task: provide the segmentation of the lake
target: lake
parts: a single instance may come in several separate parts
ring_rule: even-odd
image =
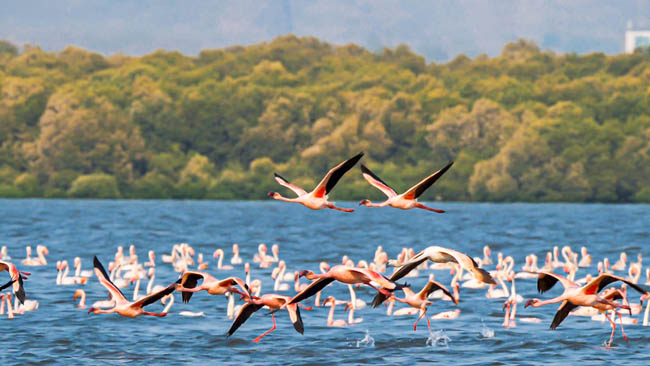
[[[556,331],[548,330],[557,305],[533,309],[519,305],[517,315],[541,317],[541,324],[517,322],[517,328],[503,329],[502,299],[487,299],[483,289],[461,289],[460,305],[438,300],[428,309],[429,315],[458,308],[462,312],[457,320],[432,320],[431,335],[423,319],[414,333],[415,316],[387,317],[385,307],[360,309],[354,314],[364,322],[345,328],[327,328],[328,306],[302,312],[305,335],[295,332],[285,311],[277,312],[277,329],[257,344],[250,341],[273,325],[266,309],[256,313],[230,338],[224,337],[232,321],[226,318],[226,298],[197,293],[189,304],[182,304],[178,294],[169,315],[163,318],[145,317],[129,319],[113,314],[87,314],[87,310],[77,310],[72,298],[76,288],[83,288],[88,294],[87,304],[107,298],[107,293],[94,276],[83,286],[55,286],[57,260],[65,259],[71,264],[76,255],[82,258],[84,269],[91,269],[94,254],[108,267],[118,245],[134,244],[142,262],[151,248],[157,255],[156,284],[167,285],[179,277],[169,264],[161,263],[161,255],[170,252],[173,244],[188,242],[210,262],[209,272],[220,278],[232,275],[244,277],[243,264],[229,271],[217,271],[211,253],[222,247],[230,260],[232,243],[239,243],[243,259],[252,263],[252,277],[263,280],[262,293],[272,292],[271,268],[261,270],[251,261],[259,243],[280,244],[280,257],[291,271],[306,269],[317,271],[320,260],[337,265],[345,253],[352,259],[371,261],[378,244],[393,258],[406,246],[418,251],[430,245],[451,247],[473,256],[482,256],[482,245],[491,245],[494,260],[498,251],[514,257],[519,272],[527,254],[536,252],[542,264],[545,253],[555,246],[570,245],[576,252],[585,244],[595,261],[591,268],[579,270],[577,277],[597,273],[596,262],[607,256],[613,264],[623,250],[633,261],[640,252],[650,264],[650,205],[568,204],[504,204],[435,202],[429,205],[448,211],[442,215],[420,210],[403,211],[395,209],[358,207],[355,202],[338,202],[341,207],[355,207],[357,212],[313,211],[295,204],[272,201],[258,202],[75,200],[0,200],[0,245],[6,245],[13,262],[33,275],[25,283],[27,298],[39,301],[39,309],[11,319],[0,316],[0,328],[3,334],[1,364],[118,364],[151,362],[169,365],[209,364],[254,364],[329,365],[338,363],[355,364],[423,364],[430,361],[462,365],[495,364],[602,364],[606,362],[647,365],[650,348],[650,329],[637,325],[624,326],[630,342],[625,342],[617,328],[612,347],[604,347],[611,330],[608,323],[595,322],[585,317],[569,316]],[[19,260],[25,257],[25,246],[43,244],[49,248],[48,265],[39,267],[22,267]],[[561,284],[544,294],[537,294],[535,280],[517,280],[517,291],[525,298],[547,299],[561,294]],[[336,282],[325,289],[323,295],[349,299],[347,286]],[[417,291],[426,283],[429,271],[423,271],[419,277],[406,279]],[[362,286],[356,295],[370,303],[374,290]],[[451,278],[449,271],[434,271],[437,280],[448,286]],[[205,317],[179,317],[181,310],[204,311]],[[347,319],[343,306],[338,306],[334,318]],[[161,311],[161,304],[152,304],[146,310]],[[638,302],[639,295],[630,291],[630,302]],[[0,278],[3,283],[8,279],[4,271]],[[129,297],[131,288],[123,290]]]

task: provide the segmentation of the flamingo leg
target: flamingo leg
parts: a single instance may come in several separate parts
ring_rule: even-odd
[[[143,315],[152,316],[160,317],[164,317],[168,314],[166,313],[157,313],[147,312],[143,312]]]
[[[331,209],[337,210],[345,212],[354,212],[354,209],[347,209],[338,207],[332,204],[329,204],[327,207]]]
[[[421,310],[419,316],[414,324],[414,331],[416,331],[417,325],[418,322],[422,319],[426,312]],[[429,328],[430,330],[430,323],[429,319],[427,319]]]
[[[438,213],[445,213],[445,211],[443,210],[431,208],[424,205],[420,203],[416,203],[415,206],[415,207],[426,210]]]
[[[626,336],[624,332],[622,316],[621,316],[620,312],[616,312],[616,313],[618,316],[620,321],[621,331],[624,338],[628,343],[629,341],[629,340],[627,336]]]
[[[608,346],[611,346],[613,339],[614,333],[616,328],[616,324],[615,323],[607,314],[607,312],[604,313],[608,321],[610,321],[612,328],[612,330],[608,344]]]
[[[274,315],[272,312],[272,318],[273,324],[272,328],[262,334],[253,340],[253,342],[260,342],[261,338],[263,338],[263,337],[271,332],[276,329],[276,324]]]

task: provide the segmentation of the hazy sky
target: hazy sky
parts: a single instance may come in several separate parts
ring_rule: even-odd
[[[622,52],[624,35],[628,21],[650,29],[650,1],[646,0],[448,0],[414,1],[362,0],[280,0],[192,1],[148,0],[136,1],[114,0],[0,0],[0,39],[7,39],[19,45],[32,42],[47,50],[61,50],[67,45],[74,45],[105,54],[122,53],[140,55],[159,49],[177,50],[192,56],[202,49],[252,44],[270,40],[282,34],[310,35],[336,44],[357,43],[372,50],[404,43],[430,60],[449,60],[461,52],[473,57],[482,53],[498,55],[504,44],[521,37],[534,40],[543,48],[561,52],[584,53],[598,51],[613,54]]]

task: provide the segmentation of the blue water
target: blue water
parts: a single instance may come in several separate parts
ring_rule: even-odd
[[[83,287],[88,295],[87,303],[105,299],[108,294],[94,276],[85,286],[55,286],[56,260],[81,256],[85,269],[89,269],[94,254],[106,265],[113,258],[117,245],[135,244],[142,260],[150,248],[157,252],[156,284],[167,285],[179,275],[159,259],[163,253],[169,253],[173,244],[187,241],[211,262],[208,271],[219,277],[230,275],[244,276],[243,266],[217,273],[211,253],[220,246],[230,257],[232,242],[240,245],[242,258],[251,262],[259,242],[280,244],[280,255],[290,270],[317,269],[320,260],[338,264],[345,253],[355,260],[371,260],[378,244],[394,258],[403,246],[413,247],[416,251],[430,245],[448,246],[478,257],[484,244],[491,245],[494,255],[500,251],[515,258],[518,271],[526,254],[535,252],[540,258],[555,245],[588,246],[595,262],[607,255],[613,262],[624,249],[633,261],[640,251],[650,263],[650,205],[512,204],[436,203],[448,213],[362,208],[351,214],[333,211],[312,211],[298,205],[276,202],[132,201],[0,200],[0,245],[7,245],[15,263],[25,257],[25,245],[46,244],[50,251],[47,266],[23,268],[33,273],[25,285],[28,298],[40,301],[39,309],[11,320],[0,316],[0,331],[3,335],[0,365],[25,364],[124,364],[128,362],[178,365],[201,364],[291,364],[296,365],[367,364],[422,364],[428,361],[458,364],[601,364],[606,361],[629,365],[647,365],[650,348],[650,329],[635,324],[624,327],[631,342],[625,342],[617,329],[612,348],[602,346],[609,336],[610,325],[579,317],[568,317],[555,332],[548,329],[557,306],[534,309],[518,307],[518,316],[542,317],[542,324],[518,323],[516,329],[503,329],[502,299],[486,299],[484,290],[461,289],[460,315],[457,320],[431,322],[437,339],[430,339],[425,320],[413,332],[414,317],[386,317],[385,308],[357,310],[356,315],[365,321],[347,328],[326,328],[327,307],[302,312],[306,334],[296,334],[285,311],[277,313],[278,328],[256,345],[250,341],[271,326],[271,318],[261,309],[228,340],[224,335],[231,323],[225,316],[226,298],[197,293],[189,304],[180,304],[180,295],[166,318],[139,317],[131,320],[114,314],[93,316],[75,308],[72,298],[75,288]],[[525,297],[549,298],[562,292],[559,285],[547,294],[537,295],[534,280],[517,280],[518,292]],[[272,292],[271,269],[260,269],[253,265],[252,276],[263,280],[263,293]],[[335,283],[325,289],[325,295],[348,299],[347,286]],[[457,308],[447,301],[436,301],[429,309],[429,314]],[[428,271],[407,280],[417,289],[427,281]],[[188,318],[177,315],[182,310],[205,312],[206,318]],[[360,288],[357,295],[369,303],[374,294],[372,289]],[[451,276],[445,271],[435,271],[436,279],[448,285]],[[334,318],[348,319],[340,305]],[[153,304],[146,309],[159,312],[163,305]],[[581,269],[576,277],[582,277],[588,272]],[[638,302],[638,294],[632,294],[631,301]],[[595,263],[589,272],[596,273]]]

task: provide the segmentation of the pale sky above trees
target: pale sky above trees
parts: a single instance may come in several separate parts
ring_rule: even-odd
[[[482,53],[497,56],[505,43],[521,38],[534,40],[543,49],[550,49],[558,53],[575,52],[580,54],[599,51],[614,55],[622,52],[624,34],[628,22],[650,28],[650,2],[645,0],[583,0],[561,1],[476,0],[468,1],[444,0],[440,1],[336,0],[281,0],[189,1],[154,0],[132,1],[101,0],[91,1],[67,0],[56,1],[40,0],[0,1],[0,37],[19,45],[27,43],[37,44],[45,50],[58,51],[71,44],[107,55],[121,52],[132,55],[143,55],[158,49],[176,50],[189,55],[196,55],[201,49],[220,48],[236,45],[247,45],[269,40],[289,32],[301,36],[308,35],[336,44],[356,43],[373,50],[405,43],[429,60],[447,61],[462,52],[473,58]]]

